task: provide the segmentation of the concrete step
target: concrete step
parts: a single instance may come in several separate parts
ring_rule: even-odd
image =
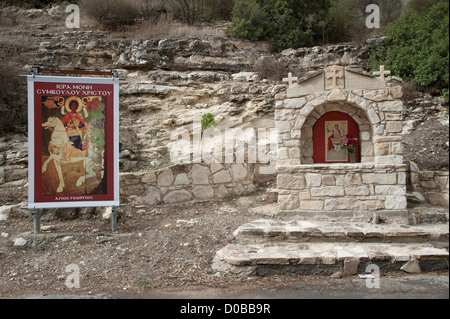
[[[429,244],[375,243],[271,243],[269,244],[231,244],[217,252],[213,262],[213,269],[219,272],[235,274],[247,276],[252,275],[258,275],[262,276],[289,273],[294,273],[304,275],[330,275],[339,271],[344,275],[353,275],[366,272],[368,265],[374,265],[379,268],[380,273],[403,272],[416,273],[443,270],[448,270],[448,263],[449,257],[448,250],[436,248]]]
[[[285,242],[292,243],[315,242],[352,242],[357,243],[361,242],[400,243],[432,243],[441,248],[448,247],[449,235],[449,228],[448,224],[423,224],[419,225],[381,224],[376,225],[365,223],[337,222],[283,221],[276,220],[262,219],[244,225],[239,228],[233,233],[239,243],[268,243]]]

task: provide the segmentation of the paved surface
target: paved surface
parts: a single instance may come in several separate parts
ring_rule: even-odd
[[[357,276],[342,278],[338,279],[327,277],[316,278],[309,280],[303,280],[290,283],[286,288],[266,291],[259,288],[233,286],[225,288],[211,288],[191,287],[156,290],[145,295],[84,295],[36,296],[32,299],[161,299],[178,299],[189,300],[222,299],[235,300],[250,299],[254,300],[261,299],[449,299],[449,278],[448,273],[442,274],[401,275],[385,277],[380,277],[379,288],[367,288],[374,286],[375,282],[371,280],[361,279]]]

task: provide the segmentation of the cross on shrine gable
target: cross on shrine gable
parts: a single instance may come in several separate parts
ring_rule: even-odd
[[[288,78],[283,78],[283,82],[285,82],[289,83],[289,87],[292,87],[294,81],[298,81],[298,77],[293,77],[292,73],[290,71],[288,74]]]
[[[385,70],[385,66],[383,65],[380,66],[380,71],[373,72],[373,75],[376,76],[380,76],[380,80],[385,81],[386,81],[385,76],[387,75],[391,75],[391,71],[389,70]]]

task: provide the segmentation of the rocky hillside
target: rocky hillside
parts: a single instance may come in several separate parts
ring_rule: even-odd
[[[170,164],[168,144],[172,130],[183,127],[192,132],[192,123],[206,113],[213,114],[219,129],[242,127],[265,128],[274,127],[274,96],[285,89],[286,84],[280,80],[290,71],[300,78],[332,64],[340,64],[368,72],[369,50],[367,44],[345,44],[330,46],[286,50],[278,54],[273,54],[266,43],[252,43],[224,36],[195,36],[179,38],[154,38],[146,40],[130,40],[124,32],[114,34],[93,30],[68,31],[60,19],[52,18],[48,11],[33,12],[20,10],[15,12],[19,19],[16,25],[5,25],[0,32],[1,49],[20,47],[20,61],[28,61],[23,66],[23,72],[28,74],[33,63],[38,66],[65,69],[86,69],[117,70],[121,78],[121,103],[120,107],[121,129],[121,170],[125,172],[160,168]],[[421,169],[448,170],[448,113],[443,99],[417,93],[405,96],[406,159],[416,161]],[[27,150],[26,145],[27,137],[17,134],[0,137],[0,175],[2,182],[10,182],[26,177]],[[27,25],[20,24],[21,16]]]

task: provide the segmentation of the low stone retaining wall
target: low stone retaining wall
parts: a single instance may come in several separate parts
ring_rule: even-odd
[[[183,164],[165,168],[157,171],[133,173],[124,173],[120,175],[120,195],[125,202],[133,202],[134,205],[141,205],[152,206],[160,204],[176,204],[189,202],[202,201],[220,200],[229,196],[244,195],[252,193],[257,189],[254,183],[253,165],[247,164],[218,164],[212,163],[211,165],[205,164]]]
[[[442,206],[449,207],[449,172],[439,171],[421,171],[417,165],[413,162],[410,162],[410,187],[412,192],[417,192],[423,195],[425,200],[427,200],[430,204]]]
[[[352,218],[361,217],[365,218],[375,211],[388,218],[398,218],[403,219],[407,218],[406,181],[408,165],[378,165],[362,164],[350,164],[332,165],[320,164],[293,166],[278,166],[278,189],[279,197],[278,201],[281,214],[293,214],[306,217],[325,218],[334,217],[338,218],[347,217]]]

